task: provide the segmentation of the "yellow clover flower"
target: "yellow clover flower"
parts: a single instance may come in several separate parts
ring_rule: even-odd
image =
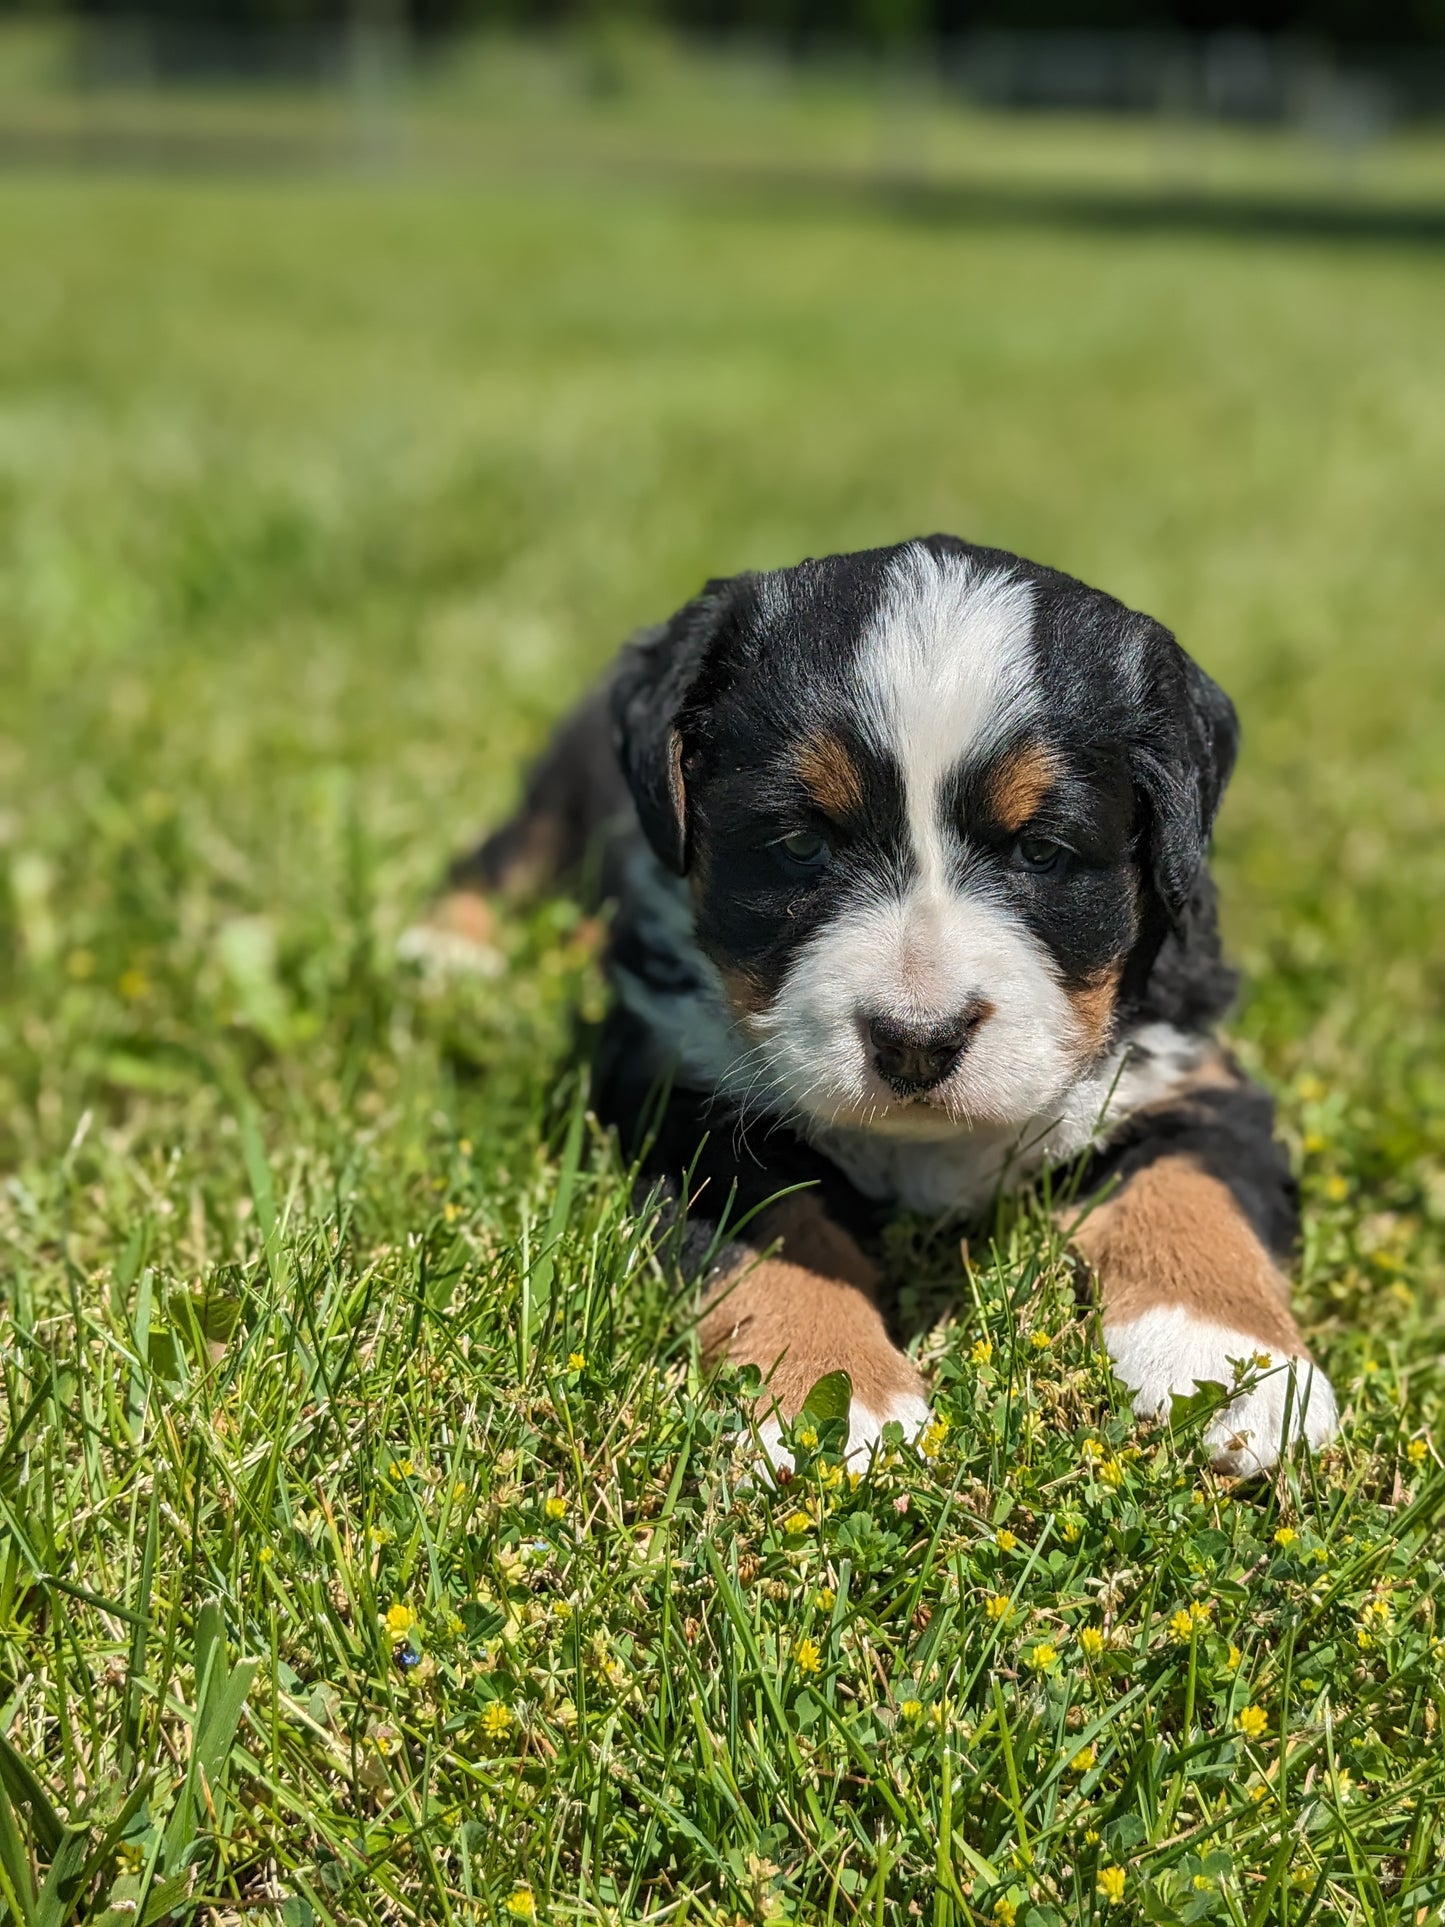
[[[1250,1705],[1242,1709],[1237,1717],[1237,1725],[1248,1739],[1259,1739],[1268,1728],[1268,1716],[1264,1709],[1257,1705]]]
[[[1126,1875],[1124,1869],[1116,1866],[1110,1866],[1099,1870],[1097,1881],[1098,1890],[1110,1904],[1117,1903],[1123,1898],[1126,1884]]]

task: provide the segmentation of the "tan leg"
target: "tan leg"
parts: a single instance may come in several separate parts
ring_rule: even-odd
[[[865,1463],[885,1424],[897,1420],[911,1436],[928,1421],[925,1387],[916,1366],[892,1344],[873,1298],[878,1273],[853,1239],[829,1220],[815,1197],[789,1199],[766,1215],[755,1234],[759,1247],[775,1246],[767,1255],[750,1256],[711,1286],[699,1330],[704,1359],[710,1366],[726,1359],[757,1365],[767,1379],[760,1432],[774,1463],[787,1456],[780,1448],[783,1422],[795,1416],[819,1377],[846,1370],[854,1387],[847,1455],[856,1463]]]
[[[451,864],[445,889],[401,940],[400,954],[450,971],[494,974],[502,967],[493,905],[525,903],[580,877],[587,859],[633,815],[627,789],[614,752],[608,692],[605,685],[597,689],[563,722],[529,776],[524,796],[516,811],[477,847]]]
[[[1289,1437],[1321,1446],[1337,1428],[1337,1409],[1332,1387],[1312,1363],[1290,1309],[1288,1281],[1266,1250],[1228,1186],[1188,1155],[1160,1156],[1133,1173],[1118,1191],[1077,1218],[1072,1241],[1099,1277],[1105,1340],[1119,1376],[1133,1389],[1139,1413],[1167,1412],[1172,1394],[1193,1394],[1198,1382],[1235,1383],[1235,1361],[1248,1361],[1252,1384],[1217,1415],[1206,1435],[1221,1468],[1243,1476],[1273,1464],[1285,1440],[1287,1405]]]

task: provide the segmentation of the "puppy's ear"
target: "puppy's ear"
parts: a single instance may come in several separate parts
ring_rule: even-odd
[[[612,686],[611,700],[614,741],[621,766],[631,790],[642,828],[656,854],[675,874],[685,875],[688,865],[687,808],[685,780],[685,710],[698,695],[700,684],[743,577],[710,581],[701,593],[660,628],[646,632],[624,649]]]
[[[1235,708],[1226,694],[1183,650],[1168,631],[1151,622],[1142,655],[1145,724],[1134,745],[1134,778],[1144,806],[1146,872],[1168,925],[1178,929],[1207,852],[1210,835],[1238,750],[1239,728]]]

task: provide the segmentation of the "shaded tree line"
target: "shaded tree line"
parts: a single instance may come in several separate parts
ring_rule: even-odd
[[[490,25],[554,28],[626,14],[702,34],[753,33],[801,44],[813,40],[871,43],[951,38],[986,29],[1212,33],[1240,28],[1262,34],[1308,37],[1340,45],[1445,45],[1445,0],[69,0],[32,0],[32,10],[71,11],[91,18],[140,19],[227,31],[341,28],[371,21],[430,36]],[[0,0],[0,16],[24,2]]]

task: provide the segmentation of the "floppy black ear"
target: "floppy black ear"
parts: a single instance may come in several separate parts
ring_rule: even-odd
[[[698,685],[741,578],[715,580],[662,627],[647,632],[624,648],[612,686],[611,703],[615,747],[645,834],[660,859],[679,876],[687,873],[688,853],[683,712]]]
[[[1169,925],[1178,929],[1206,855],[1211,832],[1238,750],[1239,728],[1235,708],[1226,694],[1181,648],[1169,632],[1153,624],[1145,650],[1146,724],[1134,749],[1135,780],[1145,807],[1147,873]]]

